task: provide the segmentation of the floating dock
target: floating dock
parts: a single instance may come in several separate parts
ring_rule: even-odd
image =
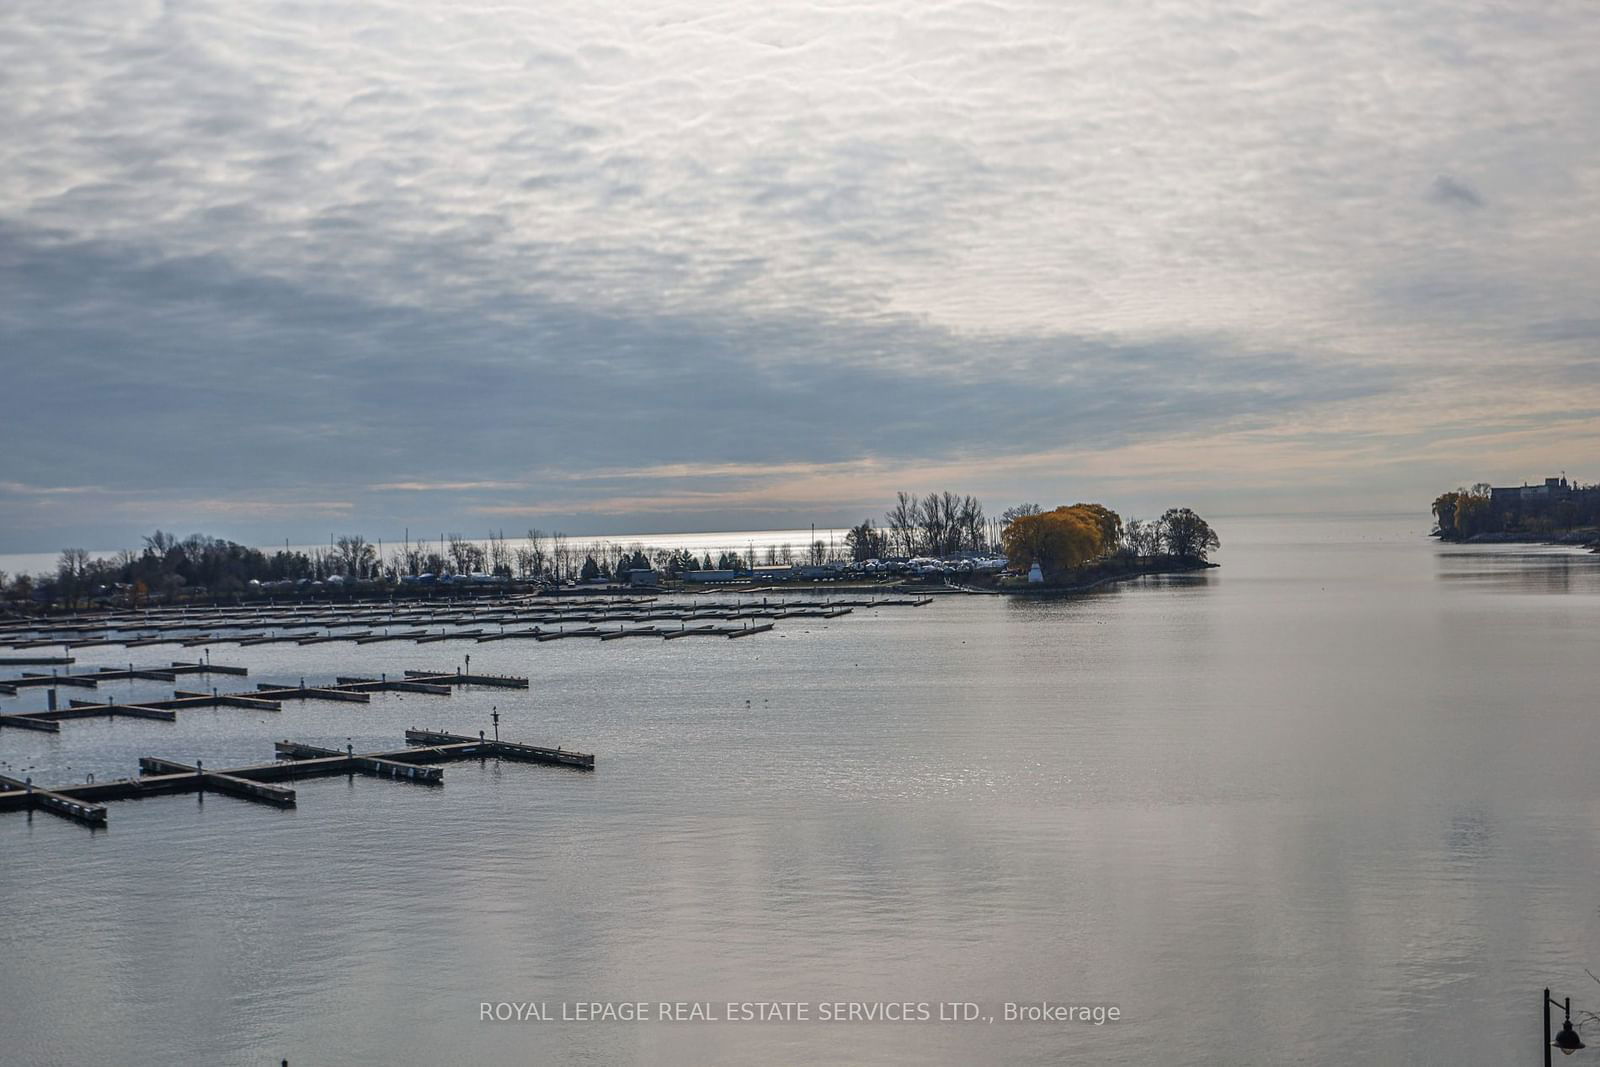
[[[248,668],[201,662],[189,662],[175,661],[165,666],[142,668],[136,668],[131,664],[126,668],[106,668],[74,674],[63,672],[24,672],[18,677],[0,679],[0,690],[15,690],[26,687],[47,687],[70,686],[93,688],[103,681],[142,679],[146,680],[173,681],[180,675],[199,674],[218,674],[244,676],[248,674]]]
[[[403,678],[338,677],[333,685],[307,685],[303,678],[297,687],[261,682],[254,691],[230,693],[175,690],[171,700],[147,700],[132,704],[71,700],[66,707],[0,714],[0,727],[59,733],[59,722],[72,719],[124,717],[174,721],[178,710],[192,708],[238,707],[250,710],[277,712],[284,700],[311,700],[368,704],[371,693],[389,691],[448,696],[456,686],[473,685],[499,688],[528,689],[530,680],[524,677],[417,670],[405,672]],[[175,663],[171,669],[114,670],[74,676],[92,686],[95,681],[131,677],[171,680],[172,672],[193,673],[193,665]],[[244,668],[209,666],[204,667],[214,673],[245,674]]]
[[[495,640],[522,637],[550,640],[552,631],[563,636],[600,636],[588,628],[641,627],[636,636],[660,636],[677,627],[669,625],[649,633],[646,624],[661,623],[689,626],[746,621],[765,622],[798,618],[837,618],[857,608],[922,607],[935,599],[927,595],[734,595],[707,592],[682,594],[669,598],[571,599],[552,597],[526,597],[482,604],[365,603],[338,605],[121,610],[71,616],[14,619],[0,622],[0,645],[22,650],[60,645],[68,649],[113,646],[236,644],[243,646],[278,643],[314,644],[344,642],[355,644],[405,640],[426,643],[454,640]]]
[[[276,742],[274,762],[220,770],[206,770],[202,763],[188,764],[158,757],[141,757],[139,776],[97,783],[93,781],[48,789],[35,786],[31,780],[0,775],[0,812],[42,810],[96,829],[107,824],[105,802],[179,793],[216,793],[284,809],[296,806],[296,790],[276,783],[304,778],[356,774],[430,786],[443,785],[443,770],[434,764],[467,759],[531,762],[592,772],[596,759],[590,754],[491,739],[424,730],[406,730],[406,749],[356,754],[349,745],[344,752],[290,741]]]

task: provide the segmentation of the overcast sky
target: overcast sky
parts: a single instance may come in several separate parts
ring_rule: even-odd
[[[826,524],[880,514],[896,488],[971,491],[991,506],[1101,499],[1132,515],[1177,502],[1217,511],[1416,508],[1455,483],[1600,475],[1600,23],[1591,0],[1202,2],[740,3],[155,2],[7,0],[0,12],[0,552],[122,546],[156,526],[263,543],[350,531],[658,531]]]

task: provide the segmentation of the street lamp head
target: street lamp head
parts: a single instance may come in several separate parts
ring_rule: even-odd
[[[1564,1022],[1553,1043],[1559,1049],[1566,1055],[1570,1055],[1574,1052],[1586,1047],[1573,1027],[1569,1019]]]

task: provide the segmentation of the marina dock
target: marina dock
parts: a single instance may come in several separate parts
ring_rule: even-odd
[[[348,747],[345,752],[289,741],[276,742],[274,762],[210,771],[200,763],[188,764],[159,757],[141,757],[137,777],[48,788],[35,786],[31,780],[0,775],[0,812],[40,810],[95,828],[107,825],[106,802],[180,793],[215,793],[287,810],[297,804],[296,790],[277,783],[306,778],[356,774],[430,786],[443,785],[443,769],[435,764],[468,759],[536,763],[592,772],[596,758],[591,754],[428,730],[406,730],[404,749],[358,754]]]
[[[0,622],[0,646],[19,650],[61,648],[180,646],[350,643],[355,645],[403,640],[421,644],[458,640],[491,641],[525,638],[544,643],[572,637],[599,637],[618,628],[634,630],[629,636],[666,636],[681,629],[721,624],[767,623],[795,619],[839,619],[857,610],[926,606],[934,597],[897,595],[729,595],[725,593],[685,593],[670,598],[568,599],[564,597],[530,596],[502,601],[437,604],[406,602],[113,610],[69,616],[11,619]],[[38,657],[54,661],[68,658],[40,653]]]
[[[292,683],[259,681],[254,688],[234,691],[173,688],[171,698],[58,699],[61,689],[93,691],[103,683],[248,676],[248,668],[210,662],[210,645],[363,646],[367,644],[525,641],[529,648],[566,640],[593,647],[627,647],[626,638],[675,641],[690,637],[739,639],[772,633],[782,620],[839,620],[858,610],[926,606],[932,597],[869,595],[736,595],[708,592],[664,597],[584,597],[524,596],[496,601],[308,604],[100,611],[67,616],[10,618],[0,622],[0,646],[17,650],[0,664],[21,669],[0,680],[0,697],[44,688],[49,707],[0,713],[0,734],[5,728],[57,734],[63,722],[91,718],[122,718],[175,723],[186,710],[235,708],[257,713],[277,713],[288,700],[366,706],[375,692],[446,696],[462,685],[527,691],[529,678],[463,670],[407,669],[397,676],[349,673]],[[273,761],[219,770],[156,756],[141,757],[137,776],[45,788],[27,779],[0,776],[0,811],[42,811],[94,827],[106,826],[108,802],[176,793],[213,793],[286,810],[296,806],[295,779],[333,775],[378,777],[432,787],[443,783],[442,763],[465,759],[527,762],[591,771],[593,754],[429,730],[407,730],[404,749],[357,753],[286,740],[276,743]],[[77,669],[73,649],[145,646],[207,647],[204,660]]]
[[[524,677],[408,669],[400,679],[340,676],[332,685],[306,685],[303,678],[296,687],[261,682],[256,689],[232,693],[175,690],[172,698],[126,703],[72,700],[64,707],[0,714],[0,726],[43,732],[59,732],[59,723],[64,720],[121,717],[174,721],[181,709],[233,707],[256,711],[278,712],[286,699],[368,704],[372,692],[399,692],[448,696],[457,686],[479,686],[527,690],[530,681]],[[111,677],[170,680],[173,672],[194,673],[192,664],[174,664],[172,669],[111,670],[75,676],[91,685]],[[211,673],[245,674],[245,668],[205,665]]]

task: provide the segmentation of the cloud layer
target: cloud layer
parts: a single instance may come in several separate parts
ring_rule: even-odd
[[[1217,502],[1423,492],[1440,480],[1528,477],[1593,458],[1599,381],[1592,283],[1600,239],[1600,33],[1584,5],[1345,4],[848,4],[349,4],[100,3],[88,9],[21,0],[0,17],[0,352],[10,409],[0,428],[0,549],[36,548],[185,522],[255,540],[427,520],[465,529],[530,522],[600,530],[835,521],[878,506],[888,487],[953,479],[992,498],[1191,493]]]

